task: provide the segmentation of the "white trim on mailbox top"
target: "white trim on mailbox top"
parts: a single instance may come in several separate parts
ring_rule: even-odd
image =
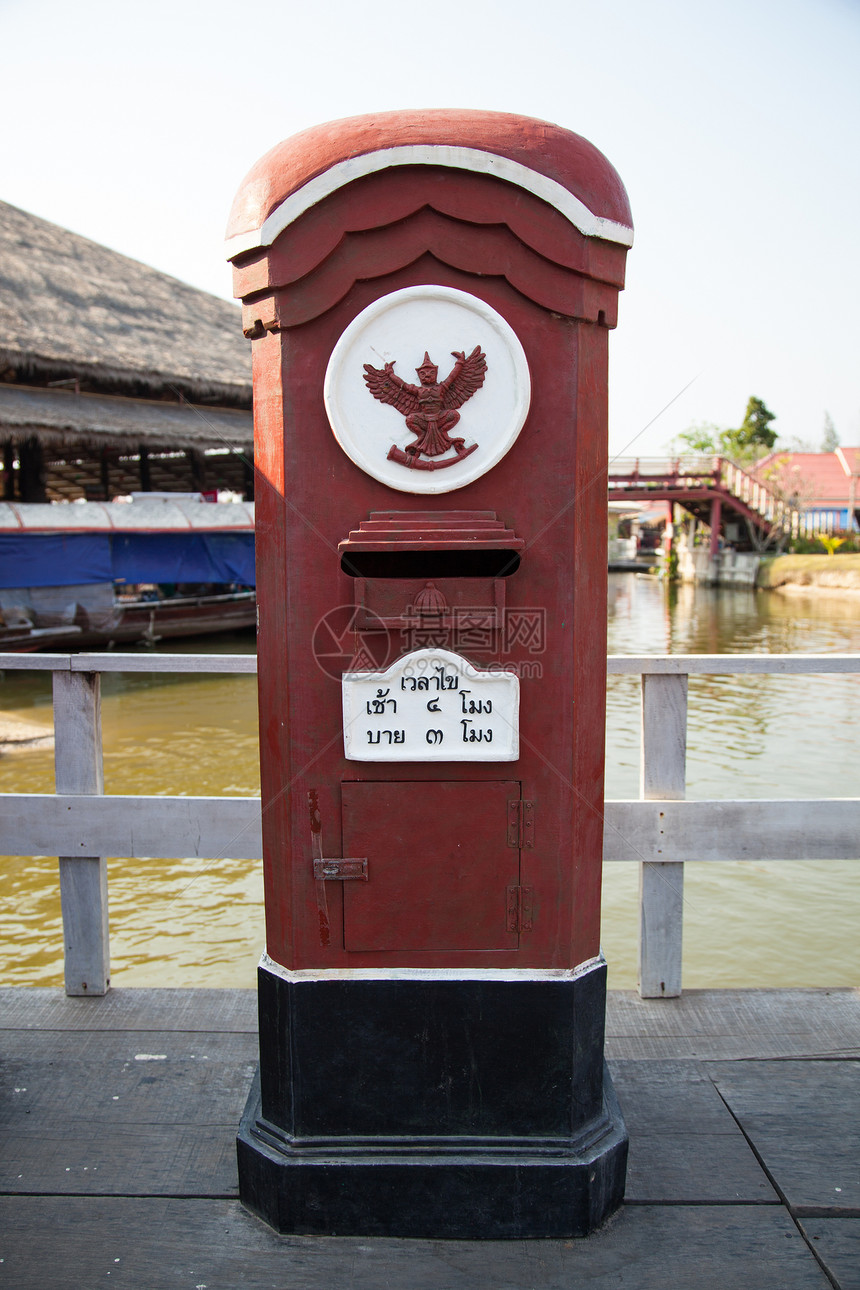
[[[630,247],[633,242],[633,231],[630,227],[594,214],[583,202],[562,185],[545,175],[509,158],[483,150],[449,145],[415,144],[376,150],[337,163],[292,193],[273,210],[258,229],[235,235],[226,242],[227,259],[254,248],[271,245],[282,231],[313,206],[350,182],[390,167],[412,165],[433,165],[491,175],[516,185],[551,205],[585,236],[596,237]]]

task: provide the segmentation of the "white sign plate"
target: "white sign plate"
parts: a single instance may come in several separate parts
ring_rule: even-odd
[[[325,404],[333,433],[346,454],[367,474],[396,490],[414,494],[440,494],[461,488],[485,474],[509,451],[523,427],[530,404],[530,375],[523,347],[507,321],[487,303],[465,292],[435,284],[406,288],[384,296],[362,311],[344,331],[329,360],[325,384]],[[377,386],[391,363],[391,379],[403,395],[398,408]],[[470,377],[476,347],[486,368],[480,381]],[[439,399],[424,405],[434,390]]]
[[[445,649],[417,649],[397,660],[385,671],[344,673],[342,680],[345,757],[349,760],[383,762],[517,761],[518,757],[519,678],[504,672],[477,670],[464,658]]]

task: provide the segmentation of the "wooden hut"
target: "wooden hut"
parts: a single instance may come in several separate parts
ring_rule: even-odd
[[[0,497],[8,501],[102,500],[137,491],[206,491],[226,487],[253,499],[253,436],[249,342],[242,337],[239,308],[8,204],[0,202]]]

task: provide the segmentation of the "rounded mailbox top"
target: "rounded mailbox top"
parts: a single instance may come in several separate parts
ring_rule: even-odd
[[[283,141],[257,162],[245,178],[234,201],[227,231],[229,258],[272,243],[281,231],[313,205],[352,180],[397,165],[434,165],[491,174],[525,188],[560,210],[583,234],[628,246],[632,243],[632,224],[628,198],[620,177],[600,151],[582,137],[556,125],[531,118],[499,112],[448,109],[392,112],[360,116],[313,127]]]

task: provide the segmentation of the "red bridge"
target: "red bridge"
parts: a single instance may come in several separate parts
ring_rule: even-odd
[[[609,501],[655,502],[660,500],[677,503],[711,528],[711,554],[717,553],[721,532],[725,538],[726,523],[734,520],[731,536],[732,545],[739,550],[763,549],[768,540],[791,527],[795,511],[787,501],[779,497],[755,477],[725,458],[709,457],[668,460],[618,458],[609,464]]]

